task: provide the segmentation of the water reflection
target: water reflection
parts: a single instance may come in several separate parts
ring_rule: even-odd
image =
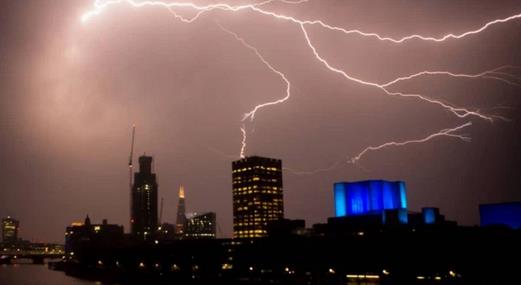
[[[25,284],[37,285],[101,285],[101,282],[95,282],[87,281],[67,276],[63,272],[50,270],[44,265],[16,264],[11,265],[0,265],[0,284],[19,285],[27,285]]]

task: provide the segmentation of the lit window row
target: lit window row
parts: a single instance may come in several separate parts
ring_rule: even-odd
[[[271,191],[272,187],[262,187],[259,191],[258,187],[254,187],[245,187],[232,189],[234,193],[238,193],[245,194],[243,193],[256,194],[282,194],[282,188],[274,188],[276,189],[272,190]]]
[[[233,169],[232,171],[233,173],[237,173],[254,170],[254,169],[258,169],[270,171],[281,171],[281,169],[276,167],[267,167],[260,165],[256,166],[250,167],[245,167],[238,169]]]

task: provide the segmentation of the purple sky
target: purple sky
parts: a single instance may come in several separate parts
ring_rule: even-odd
[[[0,216],[11,215],[21,221],[21,237],[30,240],[63,242],[63,230],[69,223],[82,219],[88,213],[95,223],[105,218],[128,229],[129,209],[127,166],[131,125],[136,122],[136,153],[154,155],[160,195],[165,201],[163,221],[174,222],[178,184],[185,184],[187,211],[217,211],[221,236],[230,236],[232,219],[231,186],[231,160],[238,158],[241,142],[241,117],[257,104],[284,97],[285,83],[261,63],[255,54],[218,28],[216,22],[239,34],[258,49],[272,65],[286,74],[293,87],[291,99],[284,104],[260,110],[254,123],[248,123],[247,153],[283,159],[284,167],[305,170],[321,168],[356,155],[367,146],[424,137],[433,132],[472,121],[473,125],[460,132],[473,137],[470,144],[454,138],[438,138],[426,143],[385,149],[369,153],[354,165],[345,164],[329,172],[304,176],[284,172],[285,215],[289,218],[305,218],[308,224],[323,222],[333,214],[332,183],[373,178],[407,181],[409,208],[416,211],[425,206],[438,206],[448,218],[464,224],[478,224],[478,203],[521,200],[521,88],[490,79],[456,79],[443,76],[426,76],[399,84],[392,90],[419,93],[458,105],[511,119],[492,123],[475,118],[461,119],[438,107],[415,99],[384,96],[382,91],[345,80],[319,63],[307,45],[298,25],[248,11],[236,12],[212,11],[191,24],[180,23],[164,8],[133,9],[126,5],[116,5],[85,23],[80,22],[81,15],[92,7],[92,1],[3,1],[0,15]],[[521,19],[494,26],[479,34],[462,39],[436,43],[413,40],[404,44],[395,44],[355,35],[346,36],[314,26],[308,28],[311,37],[324,58],[354,76],[374,82],[382,82],[423,70],[445,70],[464,73],[477,73],[507,64],[521,65]],[[521,12],[521,1],[359,1],[311,0],[301,5],[272,4],[263,8],[305,19],[321,19],[334,25],[398,37],[416,33],[433,36],[472,30],[493,19],[507,17]],[[521,85],[521,69],[507,69],[516,79]],[[179,10],[187,16],[194,12]]]

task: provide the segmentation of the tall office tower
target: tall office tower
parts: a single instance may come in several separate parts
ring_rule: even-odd
[[[139,172],[134,173],[134,183],[132,188],[131,207],[131,230],[132,234],[139,236],[145,239],[157,230],[158,222],[157,200],[158,194],[158,185],[156,179],[156,174],[152,172],[152,157],[143,155],[139,157]]]
[[[216,238],[216,213],[212,212],[209,212],[204,214],[195,214],[187,219],[185,231],[185,235],[184,236],[188,239],[212,239]]]
[[[18,241],[18,237],[19,221],[14,219],[9,216],[7,217],[2,219],[2,241],[5,243],[15,243]]]
[[[268,223],[272,221],[284,218],[283,205],[282,160],[267,158],[256,156],[251,156],[232,162],[233,194],[234,238],[249,238],[262,237],[266,236]]]
[[[179,196],[177,213],[176,228],[176,233],[180,236],[184,235],[186,223],[185,196],[184,187],[181,185],[179,189]]]

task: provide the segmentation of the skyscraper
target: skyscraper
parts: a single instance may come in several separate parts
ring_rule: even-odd
[[[272,221],[284,218],[283,205],[282,160],[267,158],[256,156],[251,156],[232,162],[233,194],[234,238],[247,238],[262,237],[266,236],[268,223]]]
[[[7,217],[2,219],[2,241],[5,243],[15,243],[18,241],[18,237],[19,221],[14,219],[9,216]]]
[[[185,200],[185,196],[184,187],[181,185],[179,189],[179,196],[177,213],[176,228],[176,234],[180,236],[184,235],[186,223],[186,217]]]
[[[131,207],[131,230],[132,234],[142,237],[145,239],[157,230],[158,222],[157,200],[158,198],[158,185],[156,179],[156,174],[152,172],[152,157],[143,155],[139,157],[139,172],[134,173],[134,183],[132,188]]]

